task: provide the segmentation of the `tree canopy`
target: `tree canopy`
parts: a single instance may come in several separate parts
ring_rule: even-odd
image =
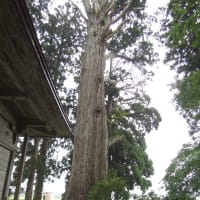
[[[177,103],[177,108],[179,108],[182,114],[187,120],[191,128],[191,132],[192,134],[199,131],[199,124],[198,126],[199,114],[200,99],[199,92],[199,86],[200,78],[199,69],[200,33],[200,23],[199,19],[200,15],[200,2],[195,0],[170,0],[167,10],[167,17],[163,26],[164,36],[163,34],[164,41],[168,49],[165,61],[169,63],[173,69],[177,72],[177,78],[176,82],[173,87],[176,89],[175,99]]]
[[[109,148],[109,161],[108,165],[110,170],[115,170],[118,176],[125,179],[127,183],[127,189],[133,189],[138,185],[144,192],[151,184],[149,178],[153,173],[153,166],[152,162],[148,157],[146,150],[145,135],[154,129],[157,129],[161,118],[157,110],[149,106],[150,102],[149,96],[144,93],[142,85],[138,86],[139,83],[135,80],[132,80],[133,74],[129,72],[126,72],[121,69],[116,67],[114,72],[117,82],[116,86],[111,85],[107,85],[105,90],[106,92],[107,100],[106,104],[108,116],[108,120],[109,134],[111,138],[119,136],[120,140],[113,144]],[[131,80],[131,85],[126,84]],[[110,105],[112,107],[111,111]],[[126,93],[126,96],[123,94]],[[126,82],[122,81],[126,80]]]
[[[167,199],[196,199],[199,195],[199,181],[197,177],[199,177],[199,157],[200,159],[199,150],[199,136],[200,96],[199,86],[200,80],[199,66],[200,36],[200,2],[195,0],[170,0],[167,9],[167,16],[162,26],[164,35],[161,37],[168,48],[168,51],[166,55],[165,62],[169,63],[172,69],[176,71],[176,80],[172,88],[175,89],[175,99],[176,105],[185,119],[186,119],[189,124],[191,129],[190,131],[193,136],[194,141],[188,144],[185,144],[171,164],[168,168],[164,180],[165,186],[168,193]]]
[[[200,194],[200,182],[199,178],[200,174],[200,150],[199,141],[198,141],[190,143],[186,144],[185,144],[179,152],[177,156],[172,162],[168,168],[165,176],[164,181],[165,187],[167,191],[167,197],[172,200],[179,199],[183,199],[192,200],[197,198]]]

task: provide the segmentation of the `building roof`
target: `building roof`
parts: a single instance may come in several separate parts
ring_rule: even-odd
[[[24,0],[2,0],[0,3],[0,114],[8,115],[12,116],[12,121],[16,126],[17,130],[22,134],[26,133],[32,136],[39,136],[68,137],[73,135],[73,130],[71,125],[63,110],[61,103],[50,76],[47,64],[43,54],[34,29],[31,18],[29,14]]]

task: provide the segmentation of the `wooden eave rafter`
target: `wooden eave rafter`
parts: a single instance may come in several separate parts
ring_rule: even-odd
[[[66,116],[50,76],[47,64],[43,54],[33,26],[31,18],[29,14],[24,0],[8,0],[0,2],[0,47],[1,45],[0,54],[0,101],[12,113],[13,111],[17,122],[21,122],[17,126],[23,126],[24,130],[30,130],[32,136],[37,136],[39,134],[44,137],[48,135],[59,137],[68,137],[73,136],[73,129],[71,124]],[[21,119],[26,119],[25,121],[30,123],[23,123]],[[34,129],[37,133],[34,135]],[[31,121],[33,118],[35,122]]]
[[[36,119],[25,119],[21,120],[19,124],[20,124],[18,128],[22,135],[26,135],[27,134],[32,137],[56,137],[56,131],[54,130],[44,122]],[[41,133],[45,133],[46,134],[41,134]]]
[[[24,93],[13,89],[5,88],[4,89],[0,89],[0,100],[12,100],[14,101],[27,100],[27,95]]]

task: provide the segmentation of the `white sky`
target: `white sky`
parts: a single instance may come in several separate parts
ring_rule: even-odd
[[[159,183],[164,176],[166,168],[168,167],[171,161],[177,154],[178,150],[180,150],[183,143],[189,142],[190,138],[188,132],[188,128],[186,123],[184,119],[179,114],[175,109],[174,105],[172,103],[173,94],[169,90],[168,84],[172,82],[174,74],[170,71],[168,66],[165,66],[161,64],[159,68],[156,70],[156,74],[153,82],[149,84],[147,88],[151,97],[153,107],[157,108],[162,118],[162,122],[161,122],[158,130],[152,132],[146,136],[147,148],[147,152],[149,156],[153,161],[155,172],[154,177],[153,175],[152,180],[153,188],[151,189],[159,190],[160,186]]]
[[[174,72],[170,70],[169,66],[163,64],[162,61],[165,53],[165,49],[161,47],[157,47],[155,51],[159,52],[161,61],[157,65],[159,66],[155,71],[155,76],[152,82],[148,83],[147,90],[151,98],[151,105],[156,108],[157,108],[161,115],[162,119],[158,130],[152,132],[146,136],[147,147],[147,151],[149,156],[153,161],[154,167],[155,172],[152,178],[152,189],[159,191],[161,185],[159,184],[165,174],[165,171],[171,162],[172,159],[176,157],[177,153],[181,148],[184,142],[185,143],[191,140],[190,139],[188,131],[188,127],[183,117],[179,115],[178,111],[175,111],[175,107],[172,102],[173,96],[172,92],[169,91],[170,87],[169,84],[173,82],[175,74]],[[149,7],[150,12],[155,12],[158,7],[166,5],[168,1],[166,0],[147,0]]]
[[[188,132],[188,128],[186,123],[183,118],[179,115],[172,103],[173,94],[169,90],[169,84],[172,83],[175,74],[169,68],[169,66],[164,65],[162,61],[156,64],[158,66],[155,70],[155,76],[152,82],[148,83],[147,90],[152,100],[151,106],[157,108],[161,115],[162,119],[158,130],[152,132],[146,136],[147,148],[147,152],[150,158],[153,162],[155,171],[154,175],[151,179],[153,185],[151,189],[156,190],[159,194],[160,186],[161,188],[160,182],[165,175],[165,171],[169,165],[171,161],[177,154],[178,150],[180,150],[183,143],[190,141],[190,138]],[[64,179],[56,181],[54,184],[45,184],[44,190],[54,192],[63,192],[65,187]],[[152,15],[158,7],[166,5],[167,0],[147,0],[148,6],[148,10]],[[156,51],[161,53],[161,60],[166,50],[160,47],[156,47]]]

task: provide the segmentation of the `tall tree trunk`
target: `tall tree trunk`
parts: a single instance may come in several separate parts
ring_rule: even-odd
[[[86,200],[88,192],[93,185],[99,181],[104,179],[107,173],[108,157],[108,132],[107,127],[105,106],[104,97],[104,78],[105,56],[104,58],[105,50],[105,44],[103,38],[103,25],[101,24],[98,16],[91,12],[88,21],[88,34],[87,43],[82,62],[82,68],[80,80],[80,89],[77,113],[76,135],[75,135],[73,156],[72,169],[72,173],[69,184],[65,193],[63,196],[63,200]]]
[[[19,198],[20,191],[21,187],[21,183],[23,176],[24,166],[27,149],[28,137],[26,134],[24,137],[24,139],[21,150],[22,152],[19,163],[18,170],[17,174],[16,187],[14,195],[14,200],[18,200]]]
[[[35,172],[36,169],[36,165],[38,154],[39,138],[34,138],[34,152],[33,157],[31,163],[30,173],[28,179],[27,187],[26,189],[25,200],[32,200],[33,187]]]
[[[41,200],[42,198],[42,193],[44,180],[45,174],[46,160],[46,156],[48,148],[48,144],[49,140],[50,139],[44,138],[41,145],[40,154],[38,158],[39,158],[39,167],[38,165],[37,170],[36,185],[34,193],[34,198],[32,199],[37,200]]]

